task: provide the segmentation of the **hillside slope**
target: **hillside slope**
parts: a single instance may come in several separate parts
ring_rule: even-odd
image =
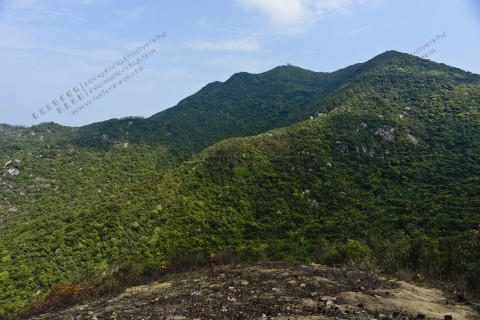
[[[342,263],[348,259],[373,260],[387,269],[410,268],[416,271],[444,276],[459,273],[472,285],[477,286],[479,243],[472,234],[479,224],[480,167],[479,82],[469,85],[450,83],[446,74],[438,73],[438,90],[430,91],[411,83],[408,67],[404,66],[381,90],[373,89],[368,97],[347,99],[332,112],[302,123],[249,138],[239,138],[223,141],[204,151],[170,176],[166,176],[158,190],[170,190],[158,198],[162,221],[157,227],[168,235],[157,242],[159,250],[172,246],[177,250],[202,248],[220,252],[239,247],[246,257],[256,256],[274,259],[309,259],[330,263]]]
[[[318,74],[293,67],[281,67],[260,75],[238,74],[225,83],[213,83],[173,108],[148,119],[113,120],[80,128],[68,128],[49,123],[30,128],[1,127],[0,140],[4,165],[1,183],[0,248],[0,313],[8,308],[16,308],[46,296],[51,285],[86,280],[95,282],[107,278],[117,270],[140,273],[163,265],[186,263],[199,252],[230,254],[241,260],[281,259],[340,264],[350,260],[377,264],[387,271],[406,269],[442,278],[459,279],[466,286],[478,289],[480,246],[473,233],[480,223],[480,128],[480,76],[390,50],[363,64],[354,65],[331,74]],[[202,148],[226,137],[259,133],[254,136],[224,140],[200,152]],[[178,166],[178,159],[199,151],[191,160]],[[291,123],[296,124],[266,132],[260,131]],[[170,128],[159,126],[161,122],[169,124]],[[281,99],[270,102],[277,94]]]

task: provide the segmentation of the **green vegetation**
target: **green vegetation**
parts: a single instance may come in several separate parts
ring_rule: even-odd
[[[386,271],[408,270],[438,278],[456,281],[474,290],[480,290],[480,239],[476,234],[480,221],[480,76],[397,52],[387,52],[371,60],[331,73],[316,73],[294,67],[279,67],[259,75],[239,73],[224,83],[213,83],[172,108],[147,119],[132,118],[103,122],[80,128],[69,128],[50,123],[30,128],[0,126],[1,165],[11,160],[2,177],[0,214],[0,313],[22,307],[46,297],[53,285],[87,282],[98,283],[118,270],[140,272],[186,261],[199,252],[229,253],[241,260],[302,260],[338,265],[351,261],[378,265]],[[19,169],[17,177],[6,172],[10,169]]]

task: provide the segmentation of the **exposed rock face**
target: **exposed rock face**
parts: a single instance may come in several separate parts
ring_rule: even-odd
[[[407,136],[410,141],[415,144],[418,144],[419,141],[418,138],[417,138],[409,133],[408,132]]]
[[[8,173],[13,176],[15,176],[19,175],[20,171],[19,170],[15,168],[10,168],[12,169],[8,169],[7,172]]]
[[[7,173],[13,176],[17,176],[20,172],[18,169],[14,168],[9,168],[8,170],[7,168]],[[12,164],[15,161],[15,163],[19,163],[22,161],[18,159],[14,159],[16,160],[10,160],[8,161],[4,164],[4,168],[6,168]]]
[[[391,127],[381,127],[377,129],[375,133],[376,135],[380,135],[385,141],[394,142],[395,140],[395,138],[393,134],[395,130],[395,128]]]

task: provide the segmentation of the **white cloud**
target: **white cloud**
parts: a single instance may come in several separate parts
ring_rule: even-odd
[[[212,41],[206,40],[195,40],[188,43],[187,46],[190,48],[200,50],[228,51],[258,51],[262,49],[261,45],[255,37],[244,38],[231,40]]]
[[[270,24],[276,27],[284,27],[295,28],[299,27],[300,21],[307,21],[311,19],[311,13],[307,9],[301,0],[239,0],[238,2],[246,9],[256,11],[265,16]]]
[[[67,57],[73,58],[77,57],[78,58],[89,59],[87,60],[98,62],[115,62],[122,57],[122,52],[116,50],[106,49],[91,49],[87,50],[79,49],[74,49],[62,47],[45,47],[44,49],[60,54]]]
[[[14,1],[9,1],[7,2],[8,6],[14,9],[23,9],[23,10],[27,9],[38,8],[40,4],[40,1],[38,0],[18,0]]]
[[[5,8],[6,17],[3,22],[7,22],[20,24],[33,23],[40,21],[44,21],[60,17],[64,15],[64,6],[59,4],[55,1],[50,5],[44,1],[38,0],[20,0],[16,1],[7,1]]]
[[[127,11],[120,11],[115,14],[118,16],[118,21],[116,21],[113,25],[117,27],[127,25],[133,21],[134,21],[142,17],[146,10],[142,7],[138,7],[134,9]]]
[[[265,62],[257,59],[244,57],[234,56],[219,56],[215,57],[211,57],[206,60],[207,64],[216,67],[220,67],[223,69],[231,70],[232,73],[237,72],[240,70],[253,73],[259,72],[265,64]]]
[[[338,14],[346,14],[350,12],[351,8],[355,5],[375,5],[381,2],[381,0],[236,0],[239,5],[246,10],[258,12],[262,16],[266,18],[268,23],[271,27],[277,28],[281,33],[288,34],[299,34],[303,33],[314,24],[327,17]]]
[[[371,27],[369,26],[363,26],[354,29],[348,30],[348,31],[344,33],[344,35],[351,36],[357,35],[365,32],[371,29]]]
[[[28,29],[22,28],[16,28],[9,26],[11,25],[0,24],[0,30],[2,31],[0,34],[0,48],[3,50],[20,49],[22,50],[35,48],[37,45],[37,41],[35,41],[34,37],[36,34],[35,32]]]
[[[82,0],[80,1],[81,5],[90,5],[95,4],[99,2],[103,2],[104,1],[94,0]]]
[[[186,79],[190,79],[194,76],[190,71],[184,68],[173,67],[169,68],[162,68],[148,67],[144,72],[149,75],[151,79],[154,79],[158,84],[158,80],[169,80],[180,79],[184,80]]]

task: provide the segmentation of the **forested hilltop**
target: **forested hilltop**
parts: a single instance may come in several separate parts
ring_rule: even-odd
[[[260,74],[238,73],[223,83],[211,83],[176,106],[146,119],[137,118],[115,119],[78,128],[64,127],[50,122],[28,128],[0,125],[1,166],[0,241],[0,314],[13,313],[46,297],[53,286],[87,282],[94,283],[109,281],[119,273],[137,274],[187,262],[205,252],[239,261],[272,260],[296,260],[338,265],[352,262],[376,265],[386,272],[406,270],[441,279],[447,279],[472,290],[480,290],[480,76],[451,67],[394,51],[388,51],[370,60],[330,73],[318,73],[291,66],[282,66]]]

